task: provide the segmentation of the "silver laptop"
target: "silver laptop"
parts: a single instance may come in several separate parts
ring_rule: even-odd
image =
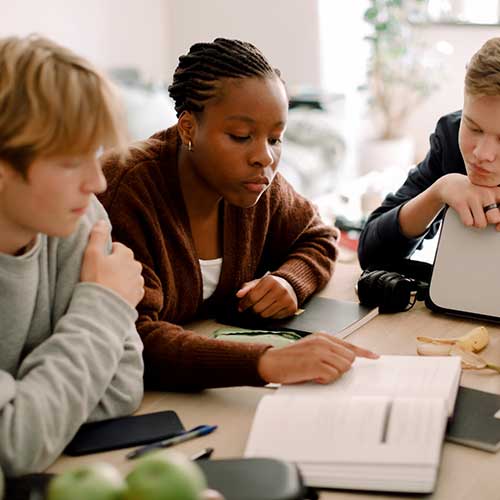
[[[429,308],[437,311],[480,318],[495,321],[500,321],[500,232],[495,231],[495,225],[488,225],[485,229],[469,228],[464,226],[455,210],[449,208],[445,213],[434,262],[434,266],[429,289],[429,296],[426,303]]]

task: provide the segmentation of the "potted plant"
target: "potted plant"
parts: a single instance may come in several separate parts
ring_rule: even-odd
[[[366,84],[363,88],[368,92],[368,102],[371,121],[372,137],[363,144],[360,161],[361,172],[393,166],[410,166],[414,160],[414,142],[405,132],[406,121],[413,110],[438,87],[443,74],[438,69],[442,63],[443,56],[435,46],[430,46],[422,38],[413,21],[425,19],[426,0],[370,0],[369,5],[364,14],[364,19],[370,26],[371,32],[366,38],[370,45]]]

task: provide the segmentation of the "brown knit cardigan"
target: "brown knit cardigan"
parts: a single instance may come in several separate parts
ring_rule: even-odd
[[[287,280],[293,287],[300,303],[327,283],[331,275],[337,251],[336,242],[338,235],[336,229],[323,224],[312,204],[295,192],[279,173],[254,207],[243,209],[225,203],[223,209],[223,261],[219,284],[211,297],[203,302],[201,271],[190,230],[190,225],[179,182],[177,152],[180,142],[176,126],[153,136],[139,148],[132,148],[125,160],[112,156],[104,161],[104,170],[109,189],[99,197],[108,213],[113,226],[113,239],[129,246],[143,266],[146,293],[138,308],[137,329],[144,343],[145,383],[148,388],[176,390],[195,390],[212,387],[264,384],[257,371],[258,358],[270,346],[220,341],[199,335],[182,327],[187,322],[216,314],[220,308],[236,307],[235,293],[244,282],[261,276],[268,271]]]

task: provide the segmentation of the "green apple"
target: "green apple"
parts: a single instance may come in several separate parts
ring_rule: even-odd
[[[121,500],[126,488],[126,484],[119,471],[112,465],[108,463],[96,462],[76,468],[53,478],[49,484],[47,498],[50,500]]]
[[[128,487],[124,500],[200,500],[202,492],[206,487],[206,481],[202,470],[192,461],[182,454],[168,450],[162,450],[147,455],[139,460],[137,464],[126,478]]]

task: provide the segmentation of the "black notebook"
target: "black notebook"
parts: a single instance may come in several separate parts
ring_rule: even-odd
[[[495,417],[496,413],[500,417],[500,395],[463,387],[460,387],[457,398],[453,417],[448,424],[446,436],[446,440],[492,452],[497,452],[500,448],[500,419]]]
[[[262,318],[249,311],[229,313],[227,311],[217,317],[218,321],[224,324],[257,330],[288,330],[304,335],[319,331],[324,331],[332,334],[340,338],[344,338],[367,322],[378,314],[378,308],[370,308],[356,303],[315,296],[304,304],[302,313],[282,320],[271,320]]]
[[[140,415],[121,417],[82,425],[73,439],[64,450],[65,454],[74,456],[94,453],[146,444],[168,438],[185,430],[175,411],[164,411]]]

